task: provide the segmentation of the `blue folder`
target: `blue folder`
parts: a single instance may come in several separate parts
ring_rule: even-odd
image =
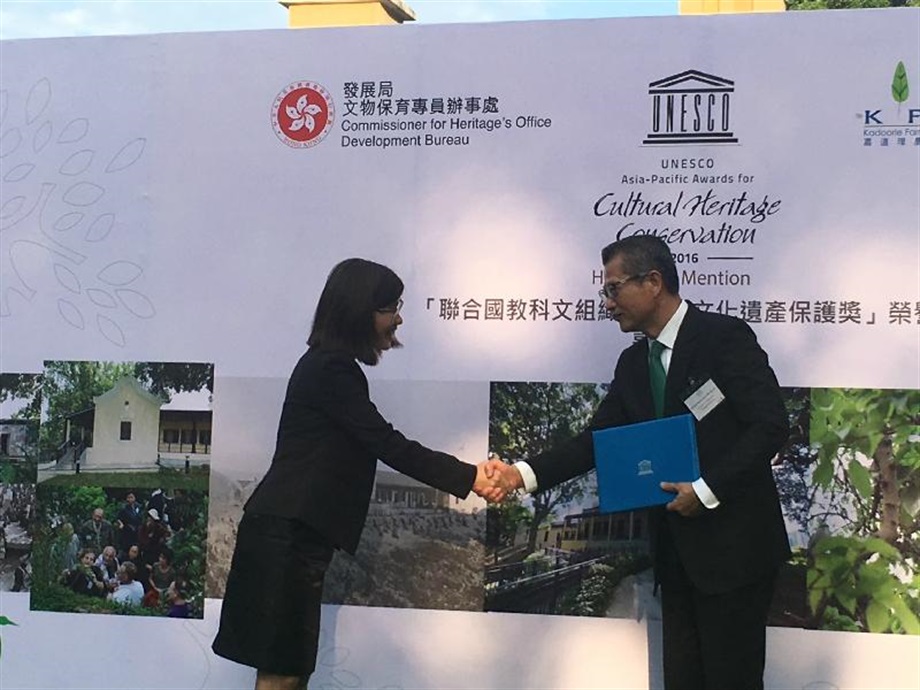
[[[609,428],[593,432],[595,459],[601,512],[616,512],[666,504],[675,498],[676,494],[660,490],[660,481],[691,482],[700,477],[694,419],[692,415],[686,414],[628,425]]]

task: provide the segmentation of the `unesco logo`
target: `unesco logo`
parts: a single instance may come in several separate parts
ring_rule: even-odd
[[[642,145],[670,145],[735,144],[739,141],[731,130],[731,100],[734,93],[734,81],[695,70],[688,70],[650,83],[649,88],[651,115],[651,127]]]

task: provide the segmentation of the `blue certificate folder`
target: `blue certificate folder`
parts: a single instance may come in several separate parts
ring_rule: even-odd
[[[664,491],[659,486],[661,481],[692,482],[700,477],[694,419],[692,415],[686,414],[628,425],[609,428],[593,432],[593,438],[601,512],[615,512],[666,504],[675,498],[676,494]]]

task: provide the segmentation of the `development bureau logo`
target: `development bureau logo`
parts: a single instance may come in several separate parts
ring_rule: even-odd
[[[322,141],[332,128],[335,114],[334,102],[330,94],[322,85],[309,81],[296,81],[284,88],[274,99],[271,116],[273,129],[280,140],[285,144],[293,148],[308,148],[316,145]]]
[[[734,144],[739,142],[731,130],[731,100],[734,93],[734,81],[695,70],[688,70],[649,83],[649,91],[651,112],[651,127],[642,143],[646,145],[675,145]]]

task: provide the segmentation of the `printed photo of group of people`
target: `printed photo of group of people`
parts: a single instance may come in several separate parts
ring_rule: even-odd
[[[0,429],[3,443],[0,461],[0,545],[3,551],[0,587],[5,591],[29,591],[32,610],[203,618],[210,460],[213,365],[196,363],[48,361],[41,374],[3,374],[0,383]]]
[[[44,530],[36,548],[41,554],[36,574],[39,579],[32,595],[32,609],[44,610],[109,611],[160,615],[176,618],[203,617],[201,578],[204,569],[202,547],[207,515],[207,501],[200,493],[175,489],[170,493],[157,489],[150,491],[107,489],[99,487],[49,487],[39,486],[39,514]]]

